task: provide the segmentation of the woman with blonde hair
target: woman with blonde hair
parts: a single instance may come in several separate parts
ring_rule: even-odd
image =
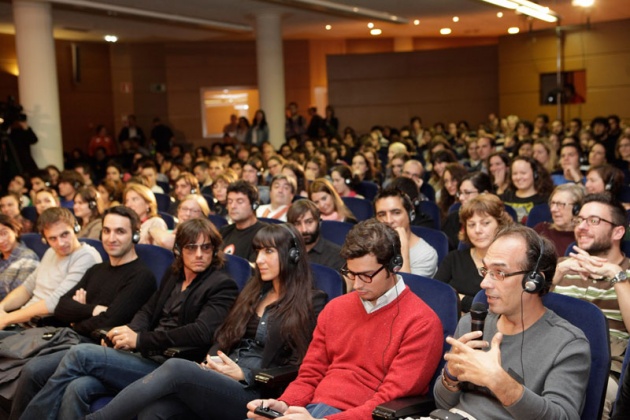
[[[512,219],[505,211],[504,203],[496,196],[488,193],[484,193],[469,200],[464,203],[459,213],[460,221],[462,228],[460,232],[460,240],[470,248],[451,251],[441,264],[434,278],[451,285],[460,295],[462,312],[469,312],[473,299],[477,292],[481,290],[480,285],[483,278],[477,269],[483,266],[483,260],[490,245],[499,231],[504,227],[513,223]]]
[[[104,209],[98,191],[92,186],[79,188],[74,197],[74,203],[73,208],[74,214],[81,227],[77,237],[81,238],[100,239],[102,227],[102,216]]]
[[[177,225],[178,226],[187,221],[196,218],[207,218],[210,213],[210,209],[206,200],[202,195],[196,194],[189,194],[179,202],[176,215]],[[154,226],[150,228],[149,233],[155,245],[172,250],[175,242],[177,227],[173,230],[164,229],[160,226]]]
[[[332,184],[327,180],[323,178],[318,178],[311,183],[309,190],[309,199],[316,204],[320,212],[322,220],[327,220],[340,221],[352,223],[357,223],[357,220],[350,210],[344,203]]]
[[[558,157],[556,152],[551,142],[544,138],[539,138],[534,142],[533,147],[533,153],[532,157],[540,163],[549,173],[553,173],[557,169],[558,163]]]
[[[140,239],[139,243],[144,244],[153,244],[153,239],[150,234],[150,228],[157,227],[167,230],[166,222],[157,214],[157,203],[154,193],[147,187],[143,185],[135,183],[128,183],[124,191],[123,197],[124,205],[135,211],[141,220]]]

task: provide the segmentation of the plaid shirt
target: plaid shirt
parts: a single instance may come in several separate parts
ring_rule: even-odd
[[[0,253],[0,299],[4,299],[8,293],[22,284],[31,273],[35,271],[39,264],[39,260],[36,254],[20,242],[15,249],[11,253],[8,259],[3,259]]]

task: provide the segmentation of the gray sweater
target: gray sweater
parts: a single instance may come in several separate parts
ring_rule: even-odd
[[[466,391],[452,392],[445,388],[440,380],[436,381],[434,390],[437,407],[447,409],[454,407],[465,411],[478,419],[502,419],[506,418],[523,419],[579,419],[584,403],[584,396],[590,372],[590,349],[588,341],[581,330],[557,315],[549,309],[543,316],[523,334],[504,335],[501,345],[501,354],[502,366],[518,382],[523,383],[523,376],[525,389],[521,399],[506,408],[490,394],[489,390],[477,388],[476,392]],[[498,315],[490,313],[486,319],[483,339],[490,342],[497,331]],[[470,314],[466,314],[460,321],[454,336],[458,337],[470,331]],[[521,357],[521,344],[523,348]]]

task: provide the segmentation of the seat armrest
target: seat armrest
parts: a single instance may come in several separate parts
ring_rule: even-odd
[[[203,361],[207,354],[208,349],[204,348],[189,346],[183,346],[181,347],[175,347],[167,348],[163,353],[164,356],[170,358],[180,358],[195,361]]]
[[[432,395],[426,395],[422,396],[417,396],[403,397],[382,404],[376,407],[372,413],[372,417],[374,420],[393,419],[398,419],[418,415],[428,416],[430,412],[436,408],[434,399]]]
[[[263,387],[274,388],[282,387],[287,385],[297,377],[299,367],[294,365],[287,365],[278,367],[262,370],[257,373],[255,377],[256,382]]]

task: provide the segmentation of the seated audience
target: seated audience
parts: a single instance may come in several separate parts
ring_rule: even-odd
[[[309,199],[315,203],[319,209],[322,220],[343,221],[341,222],[357,223],[357,219],[352,213],[350,209],[344,204],[336,190],[328,180],[322,178],[314,180],[309,190]]]
[[[345,165],[335,165],[331,171],[331,179],[334,187],[340,197],[348,197],[365,198],[356,192],[357,180],[352,175],[352,173],[349,167]]]
[[[100,239],[102,227],[102,220],[101,216],[103,212],[99,198],[100,193],[92,186],[79,188],[74,198],[74,203],[73,210],[81,229],[77,235],[78,238]]]
[[[624,185],[624,177],[622,171],[611,165],[606,164],[604,165],[591,167],[588,171],[585,180],[585,186],[587,194],[595,194],[608,192],[614,197],[618,197]]]
[[[367,419],[377,405],[395,398],[429,392],[429,384],[442,354],[442,329],[440,321],[433,311],[405,285],[401,277],[396,274],[402,266],[399,237],[393,229],[372,219],[358,224],[348,234],[341,253],[347,264],[342,273],[353,282],[355,291],[337,298],[328,303],[318,318],[315,332],[297,377],[278,399],[256,399],[247,404],[247,417],[262,420],[266,418],[254,413],[255,408],[263,406],[283,413],[286,418]],[[383,334],[392,337],[382,340]],[[361,343],[357,347],[348,343]]]
[[[463,179],[468,173],[467,169],[458,163],[454,163],[450,164],[447,164],[443,172],[442,184],[443,186],[439,194],[439,198],[437,203],[440,209],[442,221],[446,219],[449,209],[457,200],[457,192],[459,191],[459,187]]]
[[[0,198],[0,214],[4,215],[10,218],[20,225],[23,233],[29,233],[33,231],[33,223],[29,220],[22,216],[20,209],[20,198],[17,194],[13,193],[8,193]]]
[[[257,208],[256,213],[257,217],[260,217],[274,219],[286,222],[286,214],[291,204],[293,198],[296,192],[296,186],[291,178],[281,174],[273,177],[270,186],[270,204],[261,205]]]
[[[552,174],[552,179],[555,185],[559,185],[567,183],[573,183],[577,184],[582,183],[584,176],[580,169],[580,161],[582,152],[578,144],[574,143],[570,143],[566,144],[563,144],[560,149],[560,162],[561,170],[558,171]]]
[[[180,201],[176,217],[177,225],[174,230],[165,229],[161,226],[154,226],[150,228],[149,233],[153,240],[155,245],[171,250],[173,249],[175,242],[177,226],[178,226],[187,221],[196,218],[207,218],[210,213],[210,210],[204,197],[198,194],[190,194]]]
[[[514,208],[517,214],[517,222],[525,224],[532,206],[546,202],[553,188],[553,184],[548,173],[535,159],[519,156],[512,161],[510,169],[510,186],[508,190],[500,196],[504,203]]]
[[[489,174],[490,174],[493,186],[493,192],[500,196],[509,188],[510,177],[510,158],[508,154],[504,152],[496,152],[491,154],[489,160]]]
[[[191,172],[183,172],[175,181],[174,188],[172,194],[174,201],[172,199],[168,211],[169,214],[176,216],[181,201],[190,194],[201,194],[197,178]]]
[[[107,209],[121,205],[123,193],[123,185],[122,181],[118,180],[114,181],[106,179],[98,185],[97,190],[99,193],[99,200],[101,208]]]
[[[211,213],[226,217],[228,216],[227,205],[227,190],[229,185],[238,179],[234,171],[226,171],[217,177],[212,186],[212,199],[210,203],[208,203],[211,209]]]
[[[157,214],[157,203],[154,193],[146,186],[132,182],[128,182],[123,194],[123,200],[125,205],[135,211],[138,215],[141,221],[140,238],[139,244],[153,244],[153,239],[150,233],[151,228],[158,227],[167,230],[166,222]]]

